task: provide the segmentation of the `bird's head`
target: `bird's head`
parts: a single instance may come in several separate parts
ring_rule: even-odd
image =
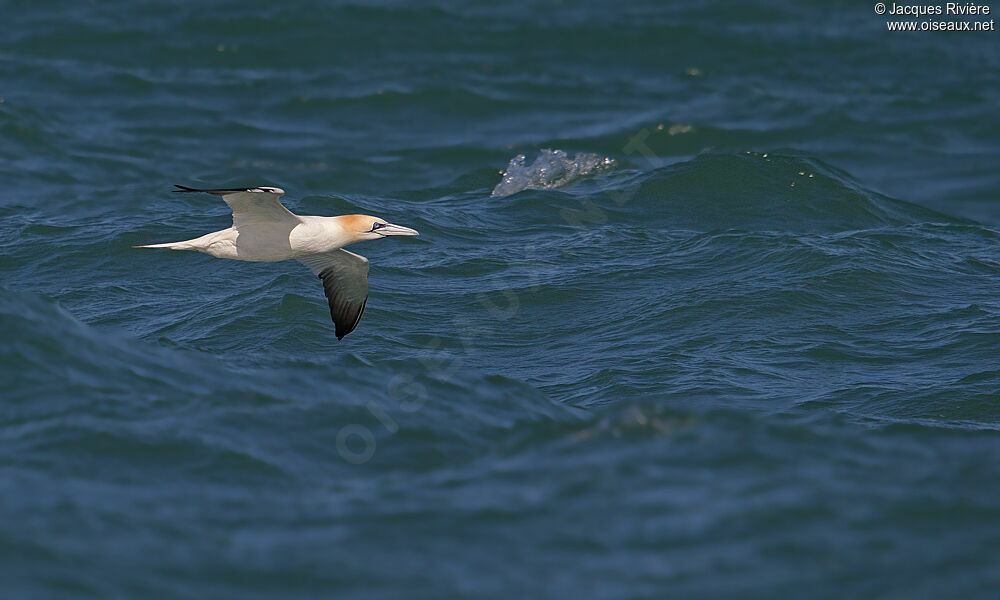
[[[341,218],[344,227],[353,237],[355,242],[377,239],[389,236],[415,236],[420,235],[416,230],[406,227],[389,223],[385,220],[377,217],[365,215],[348,215]]]

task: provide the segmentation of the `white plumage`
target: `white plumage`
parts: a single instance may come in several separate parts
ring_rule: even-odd
[[[367,300],[369,261],[363,257],[342,249],[346,245],[362,241],[396,235],[415,236],[418,232],[409,228],[388,223],[382,219],[366,215],[347,215],[331,217],[296,215],[283,206],[279,200],[284,190],[273,187],[218,189],[196,189],[178,185],[178,192],[202,192],[221,196],[233,212],[233,226],[186,241],[136,246],[140,248],[161,248],[198,251],[220,258],[259,262],[275,262],[292,259],[300,261],[322,279],[337,337],[341,339],[355,328],[361,317]]]

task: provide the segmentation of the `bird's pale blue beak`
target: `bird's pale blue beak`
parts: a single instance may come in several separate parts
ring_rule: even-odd
[[[416,230],[406,227],[389,223],[375,231],[382,236],[418,236],[419,234]]]

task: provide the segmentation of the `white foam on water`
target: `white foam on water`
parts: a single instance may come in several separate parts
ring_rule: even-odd
[[[562,150],[542,149],[538,157],[530,165],[526,165],[526,156],[520,154],[511,159],[503,175],[501,182],[497,184],[491,193],[491,197],[507,196],[526,189],[550,189],[564,186],[588,176],[612,169],[615,165],[615,159],[591,153],[579,153],[571,158]]]

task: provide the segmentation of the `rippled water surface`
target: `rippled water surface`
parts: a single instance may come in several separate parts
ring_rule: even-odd
[[[995,598],[1000,585],[1000,202],[1000,47],[996,33],[890,33],[868,5],[834,2],[576,3],[98,2],[7,3],[0,66],[0,576],[9,598],[776,597]],[[319,280],[298,263],[235,263],[192,253],[133,249],[133,245],[185,239],[229,226],[228,208],[214,196],[169,193],[173,183],[197,186],[279,185],[291,210],[306,214],[373,213],[422,233],[351,247],[372,260],[370,299],[357,331],[337,342]]]

